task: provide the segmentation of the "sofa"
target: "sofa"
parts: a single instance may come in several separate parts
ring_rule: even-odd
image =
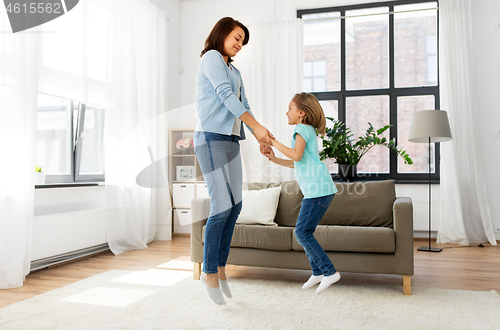
[[[411,295],[411,277],[414,273],[413,226],[413,211],[411,198],[405,197],[396,197],[394,180],[365,182],[337,183],[338,192],[317,228],[314,235],[339,272],[379,274],[392,274],[403,275],[403,295]],[[236,224],[231,244],[227,265],[237,265],[310,270],[309,261],[303,249],[296,240],[294,229],[299,213],[303,196],[296,181],[288,181],[280,183],[245,183],[243,189],[250,190],[264,189],[281,186],[280,194],[273,226]],[[199,280],[203,258],[204,231],[210,210],[209,199],[193,199],[191,204],[192,218],[191,245],[191,259],[193,263],[194,278]]]

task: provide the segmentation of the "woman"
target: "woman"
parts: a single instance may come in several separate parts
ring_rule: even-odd
[[[233,58],[249,40],[249,31],[244,25],[230,17],[226,17],[219,20],[213,28],[205,42],[196,76],[196,112],[198,120],[194,135],[195,152],[207,186],[210,199],[210,212],[205,231],[202,282],[206,287],[210,297],[216,304],[223,305],[225,301],[221,291],[230,299],[231,295],[225,273],[225,267],[235,224],[242,207],[242,170],[239,141],[245,139],[245,133],[242,122],[247,126],[259,142],[270,144],[272,136],[270,132],[255,120],[248,104],[240,73],[231,63]]]

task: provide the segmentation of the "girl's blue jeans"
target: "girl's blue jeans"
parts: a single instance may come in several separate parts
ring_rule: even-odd
[[[304,249],[311,265],[313,275],[317,276],[322,275],[326,276],[333,275],[336,271],[332,263],[323,249],[313,235],[314,231],[326,212],[335,195],[335,194],[314,198],[305,198],[302,200],[301,207],[295,230],[295,234],[298,242]]]
[[[210,132],[195,132],[194,139],[194,148],[197,159],[204,177],[210,199],[210,214],[205,229],[203,264],[203,271],[207,274],[213,274],[218,272],[217,267],[224,267],[228,257],[235,224],[242,207],[242,170],[239,137],[233,135],[229,136]]]

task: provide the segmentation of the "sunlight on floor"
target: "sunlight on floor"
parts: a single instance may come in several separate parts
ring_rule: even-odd
[[[167,262],[156,267],[158,268],[173,269],[193,270],[193,264],[188,256],[182,256]]]
[[[158,292],[153,289],[149,288],[140,289],[127,287],[127,284],[143,285],[148,286],[163,286],[161,287],[171,286],[184,279],[192,276],[191,272],[160,269],[150,269],[146,271],[136,271],[111,280],[115,286],[120,285],[124,287],[95,287],[70,296],[60,300],[67,302],[80,303],[92,305],[104,306],[125,307],[139,300]]]
[[[104,287],[95,287],[60,300],[67,302],[80,303],[92,305],[104,306],[125,307],[139,300],[155,293],[157,291],[145,289],[116,288]]]
[[[188,277],[192,277],[192,273],[183,271],[165,270],[154,269],[150,269],[146,271],[139,271],[133,272],[124,276],[113,280],[113,282],[120,282],[138,284],[158,286],[170,286]]]

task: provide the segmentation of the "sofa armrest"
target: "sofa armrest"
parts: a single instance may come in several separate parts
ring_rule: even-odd
[[[397,264],[397,274],[410,275],[414,275],[414,249],[413,244],[414,240],[413,235],[413,207],[411,198],[407,197],[398,197],[393,204],[393,222],[396,239],[396,248],[395,257],[398,259]]]
[[[210,202],[209,198],[197,198],[192,200],[191,205],[192,222],[191,233],[191,261],[199,263],[203,262],[203,248],[202,233],[203,227],[206,223],[208,219],[210,210]]]

